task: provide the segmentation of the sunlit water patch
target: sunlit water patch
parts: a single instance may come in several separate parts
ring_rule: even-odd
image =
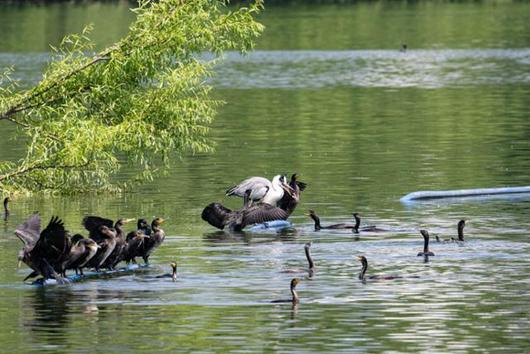
[[[418,87],[425,88],[456,87],[478,85],[526,84],[530,82],[530,49],[463,49],[461,50],[410,50],[403,52],[392,50],[294,51],[256,51],[244,56],[234,52],[228,53],[215,69],[216,75],[213,79],[214,86],[222,88],[256,89],[273,88],[367,87],[392,88]],[[26,85],[32,84],[38,81],[41,75],[36,75],[36,70],[42,70],[50,59],[48,53],[0,53],[0,67],[16,67],[13,77]]]
[[[376,87],[399,88],[409,87],[430,88],[453,87],[477,85],[518,84],[530,82],[530,49],[524,49],[466,49],[464,50],[411,50],[404,52],[385,50],[321,51],[255,51],[244,57],[234,53],[227,55],[225,61],[216,68],[218,74],[214,80],[216,86],[228,88],[311,88],[334,87]]]

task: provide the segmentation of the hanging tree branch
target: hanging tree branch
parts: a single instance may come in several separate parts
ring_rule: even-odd
[[[117,43],[94,55],[87,55],[95,47],[88,37],[88,29],[81,34],[66,37],[56,52],[41,81],[32,89],[17,91],[8,76],[9,72],[0,75],[0,119],[18,125],[18,134],[26,136],[27,150],[24,158],[18,161],[0,161],[0,191],[33,191],[51,189],[66,193],[72,193],[90,190],[118,190],[120,186],[112,183],[112,176],[119,172],[126,156],[125,163],[133,163],[142,179],[153,179],[153,172],[166,167],[172,154],[211,151],[211,145],[207,136],[209,125],[220,102],[211,99],[204,79],[211,75],[211,63],[200,59],[203,52],[210,52],[219,57],[226,50],[247,51],[253,47],[253,41],[264,28],[253,18],[262,8],[262,0],[257,0],[247,7],[228,9],[224,0],[161,0],[157,1],[141,1],[134,11],[138,16],[126,36]]]

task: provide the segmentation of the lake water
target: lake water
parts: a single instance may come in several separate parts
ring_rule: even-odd
[[[492,351],[528,352],[530,345],[530,282],[530,197],[455,200],[403,205],[398,199],[411,191],[530,185],[530,3],[485,1],[481,3],[395,2],[359,3],[354,5],[270,6],[260,18],[267,28],[254,53],[244,57],[229,52],[212,81],[215,96],[226,101],[211,129],[217,152],[177,160],[169,174],[124,195],[38,196],[16,198],[11,205],[12,216],[0,225],[0,353],[136,352],[187,351],[210,352],[449,352]],[[29,270],[16,268],[16,257],[21,245],[12,230],[36,209],[46,222],[52,215],[61,215],[72,232],[83,231],[79,221],[87,214],[115,217],[166,216],[166,241],[151,258],[153,266],[142,272],[66,286],[37,289],[21,282]],[[36,82],[48,57],[48,43],[56,44],[65,33],[80,30],[85,23],[95,23],[94,36],[101,48],[123,35],[132,19],[127,2],[79,3],[0,5],[0,68],[14,64],[23,87]],[[223,196],[225,189],[248,176],[298,172],[309,185],[291,219],[295,229],[283,233],[237,234],[218,232],[200,219],[201,208],[214,200],[235,208],[241,201]],[[352,211],[361,213],[364,224],[376,224],[387,232],[355,235],[346,230],[315,232],[306,211],[314,208],[325,224],[350,221]],[[431,243],[434,254],[427,263],[417,255],[423,243],[418,230],[424,228],[444,239],[456,235],[456,223],[466,218],[466,244]],[[25,151],[10,125],[1,121],[0,160],[15,159]],[[359,282],[357,255],[366,255],[370,264],[368,274],[401,275],[397,280]],[[306,267],[303,244],[311,240],[317,271],[310,280],[305,272],[289,273],[286,269]],[[289,281],[298,275],[301,304],[271,304],[270,300],[289,298]],[[176,258],[179,271],[177,283],[152,277],[169,270],[169,263]],[[399,52],[402,42],[409,46],[407,52]]]

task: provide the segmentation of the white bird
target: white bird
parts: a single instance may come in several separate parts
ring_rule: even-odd
[[[294,192],[292,187],[286,183],[286,177],[283,175],[277,175],[273,178],[272,182],[265,178],[261,177],[251,177],[243,181],[237,185],[228,189],[225,194],[228,196],[238,196],[244,198],[244,206],[249,206],[254,202],[260,202],[269,204],[275,207],[277,203],[283,196],[285,190],[290,194]]]

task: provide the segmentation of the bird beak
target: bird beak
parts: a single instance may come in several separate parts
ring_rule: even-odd
[[[22,261],[20,260],[19,260],[17,265],[17,269],[21,267],[21,265]]]
[[[160,222],[159,220],[160,224],[161,224],[165,222],[166,220],[167,219],[160,218]]]
[[[127,223],[132,222],[136,219],[132,218],[128,218],[130,219],[126,219],[122,222]]]
[[[359,256],[355,257],[359,260],[362,260],[361,256]]]
[[[294,196],[295,191],[292,187],[287,184],[288,183],[283,182],[282,185],[284,189],[290,196]]]

